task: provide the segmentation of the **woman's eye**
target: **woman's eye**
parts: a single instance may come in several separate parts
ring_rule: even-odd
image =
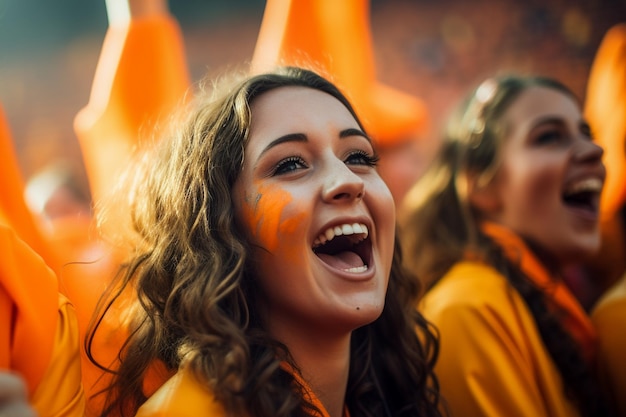
[[[556,142],[560,140],[562,136],[560,131],[554,130],[550,130],[552,131],[547,131],[540,134],[536,137],[535,142],[535,143],[540,145],[543,144],[548,144]]]
[[[371,155],[364,151],[355,151],[348,155],[345,161],[346,164],[351,165],[363,165],[372,167],[377,165],[379,158],[377,155]]]
[[[298,156],[293,156],[282,160],[277,163],[272,173],[273,176],[279,175],[283,175],[300,169],[307,168],[306,164],[302,158]]]
[[[594,135],[591,129],[591,128],[588,124],[584,123],[585,124],[582,124],[580,128],[580,132],[591,141],[594,141],[595,136]]]

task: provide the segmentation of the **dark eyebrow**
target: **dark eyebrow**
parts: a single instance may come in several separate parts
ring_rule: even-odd
[[[347,128],[349,129],[342,130],[340,133],[340,138],[344,138],[352,136],[360,136],[364,138],[369,142],[371,143],[372,142],[370,137],[368,136],[362,131],[358,129],[352,128]]]
[[[564,123],[563,119],[557,116],[547,116],[537,119],[533,124],[533,128],[546,124],[551,124],[564,125]]]
[[[309,140],[306,135],[302,133],[291,133],[279,137],[268,144],[263,150],[260,155],[261,156],[272,148],[280,144],[288,142],[305,142]],[[355,136],[360,136],[364,138],[371,143],[371,139],[362,131],[358,129],[353,128],[349,128],[341,131],[339,135],[341,139],[348,137]]]
[[[290,133],[292,134],[287,134],[277,138],[268,144],[259,155],[260,156],[267,152],[272,148],[280,144],[288,142],[304,142],[308,141],[307,136],[302,133]]]
[[[559,117],[553,116],[547,116],[539,119],[534,123],[533,128],[535,128],[545,124],[554,124],[560,126],[564,126],[565,124],[564,120]],[[578,124],[578,128],[580,132],[590,137],[592,137],[590,125],[585,120],[581,120]]]

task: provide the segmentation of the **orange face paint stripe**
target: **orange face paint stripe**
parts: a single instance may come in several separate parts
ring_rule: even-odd
[[[257,190],[253,206],[247,201],[245,205],[244,212],[245,219],[249,226],[250,230],[254,230],[254,234],[260,241],[263,247],[270,251],[275,250],[278,246],[278,232],[282,213],[286,205],[291,202],[292,196],[285,190],[279,189],[275,186],[255,183]]]
[[[278,248],[279,240],[279,235],[284,237],[294,234],[303,222],[307,214],[306,210],[302,210],[302,212],[295,216],[282,220],[285,207],[293,201],[293,197],[288,191],[281,189],[274,185],[261,184],[257,182],[255,184],[257,188],[257,192],[252,205],[248,199],[244,209],[244,215],[250,229],[255,231],[255,235],[259,240],[262,246],[269,251],[273,251]],[[285,255],[290,259],[296,259],[299,249],[295,246],[289,246],[293,253]]]

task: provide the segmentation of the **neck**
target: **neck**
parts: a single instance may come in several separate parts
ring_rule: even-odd
[[[550,274],[551,278],[558,278],[562,276],[566,265],[538,245],[508,227],[496,222],[487,221],[482,223],[481,227],[482,231],[488,235],[492,239],[501,246],[514,245],[518,242],[526,247],[530,255],[534,256],[541,266],[546,272]]]
[[[540,262],[551,275],[552,277],[557,278],[563,276],[563,272],[568,265],[562,264],[549,253],[531,241],[522,238],[528,247],[531,252]]]
[[[301,371],[303,379],[320,401],[330,417],[341,417],[344,411],[350,359],[350,333],[339,337],[330,337],[308,331],[304,336],[302,332],[297,335],[290,333],[282,337],[278,334],[276,338],[286,345],[297,366]]]

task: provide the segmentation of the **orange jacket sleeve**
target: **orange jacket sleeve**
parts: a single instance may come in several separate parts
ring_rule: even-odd
[[[1,314],[0,367],[17,372],[25,379],[28,389],[30,401],[42,416],[82,416],[84,412],[84,400],[81,381],[78,332],[76,318],[72,308],[64,297],[59,294],[56,277],[40,256],[18,237],[14,231],[4,223],[0,223],[0,248],[2,255],[0,266],[0,310]]]
[[[2,316],[3,328],[12,329],[7,338],[1,341],[2,366],[19,372],[26,379],[29,392],[33,392],[41,380],[51,358],[57,321],[58,299],[58,290],[56,278],[53,272],[37,254],[7,225],[0,224],[0,247],[2,251],[2,260],[0,264],[0,288],[4,294],[2,298],[5,304],[2,309],[10,313]]]
[[[23,241],[44,258],[47,264],[56,269],[57,263],[56,255],[47,244],[31,212],[26,205],[24,198],[24,182],[21,174],[8,123],[1,105],[0,106],[0,190],[0,210],[5,220]]]

